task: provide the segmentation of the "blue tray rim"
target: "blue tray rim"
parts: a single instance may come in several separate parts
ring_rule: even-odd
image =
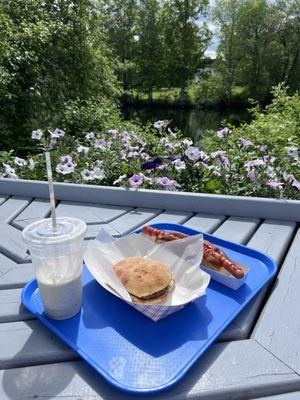
[[[195,354],[185,366],[181,368],[175,376],[165,384],[151,388],[139,389],[121,384],[101,367],[94,365],[91,357],[67,339],[64,338],[64,335],[53,326],[50,321],[34,311],[27,302],[26,297],[27,291],[33,292],[38,288],[36,279],[34,278],[27,283],[24,287],[21,294],[21,300],[24,306],[31,312],[53,332],[68,345],[78,354],[97,372],[110,384],[117,389],[130,394],[150,394],[159,393],[172,387],[184,378],[185,374],[189,371],[194,364],[214,342],[217,338],[265,285],[275,274],[277,270],[277,266],[274,260],[270,257],[261,252],[239,244],[225,240],[203,232],[177,224],[169,223],[156,223],[148,225],[158,229],[178,231],[190,235],[202,234],[204,238],[217,245],[219,245],[234,251],[243,250],[239,252],[257,259],[264,263],[267,267],[269,271],[269,275],[263,280],[260,285],[244,303],[240,306],[238,310],[227,319],[201,349],[201,351]],[[139,234],[142,229],[140,228],[128,234],[136,233]],[[31,286],[34,285],[35,289],[32,291]]]

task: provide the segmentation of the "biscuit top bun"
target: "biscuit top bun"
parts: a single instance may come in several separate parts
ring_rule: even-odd
[[[119,262],[113,266],[115,272],[128,292],[136,297],[141,298],[148,296],[167,288],[171,282],[171,272],[169,268],[160,262],[146,258],[136,257],[130,257]]]

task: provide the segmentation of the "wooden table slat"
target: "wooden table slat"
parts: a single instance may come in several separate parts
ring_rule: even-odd
[[[299,338],[300,330],[300,314],[298,310],[300,288],[300,230],[299,228],[283,264],[274,286],[273,291],[261,314],[252,336],[256,340],[299,374],[300,372],[300,356],[299,358],[300,348]]]
[[[13,196],[4,202],[0,207],[0,222],[3,223],[8,223],[12,221],[30,202],[32,199],[28,197]]]
[[[10,196],[0,195],[0,205],[4,203],[8,198]]]
[[[229,217],[218,229],[214,231],[214,235],[223,239],[237,243],[242,244],[246,243],[251,237],[259,225],[261,220],[254,218]]]
[[[0,323],[5,322],[14,322],[19,320],[24,321],[22,320],[34,319],[34,317],[26,308],[21,305],[20,300],[22,289],[10,289],[6,290],[0,290]]]
[[[222,215],[208,214],[196,214],[196,215],[183,224],[185,226],[189,228],[201,231],[207,233],[211,233],[217,229],[226,218],[226,217]]]
[[[4,223],[0,223],[0,252],[7,256],[9,258],[13,260],[18,263],[30,262],[30,256],[27,252],[28,246],[24,242],[22,238],[22,234],[20,230],[10,225]]]
[[[298,392],[285,393],[272,396],[264,397],[257,398],[256,400],[299,400],[300,398],[300,391],[296,391]],[[253,398],[252,400],[254,400]]]
[[[183,224],[193,216],[193,214],[188,212],[172,211],[163,211],[163,212],[147,222],[147,224],[162,223],[166,223]]]
[[[0,275],[0,289],[7,289],[20,288],[24,286],[24,284],[34,277],[34,269],[32,263],[28,263],[24,264],[17,264],[6,266],[6,272],[1,274]],[[4,269],[4,264],[3,267]],[[2,271],[2,266],[1,269]]]
[[[42,218],[49,216],[50,212],[50,204],[48,199],[34,199],[12,222],[11,224],[17,228],[22,230],[31,223]]]
[[[300,389],[300,378],[276,358],[252,340],[244,340],[230,343],[215,344],[208,350],[199,363],[196,364],[182,381],[172,389],[158,395],[138,396],[139,399],[181,400],[185,399],[222,400],[236,400],[268,395]],[[94,399],[105,400],[133,400],[138,398],[118,391],[109,385],[90,367],[82,361],[73,361],[56,364],[40,365],[28,367],[8,369],[0,371],[0,400],[13,400],[27,398],[75,399],[90,400]],[[30,355],[36,339],[38,345],[43,345],[44,338],[35,338],[34,321],[29,321],[33,330],[31,335],[26,343],[17,340],[16,346],[19,350],[21,363],[29,363],[33,361]],[[51,357],[51,350],[44,346],[45,355]],[[66,349],[61,349],[63,354]],[[53,336],[52,341],[57,340]],[[39,361],[44,362],[45,359]]]
[[[132,207],[118,206],[108,205],[104,204],[82,203],[67,201],[63,201],[56,207],[57,216],[66,216],[70,217],[79,218],[88,224],[107,223],[123,215],[132,210]]]

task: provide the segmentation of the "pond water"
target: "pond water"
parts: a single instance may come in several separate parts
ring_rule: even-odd
[[[139,118],[143,124],[149,121],[152,123],[157,120],[162,120],[166,119],[171,121],[170,125],[172,129],[178,128],[182,131],[184,135],[192,138],[196,142],[200,141],[210,129],[216,131],[222,126],[222,123],[229,123],[237,126],[242,123],[250,121],[250,116],[248,110],[230,110],[220,111],[212,110],[190,109],[190,110],[144,107],[145,108],[123,107],[123,114],[126,120],[130,119]]]

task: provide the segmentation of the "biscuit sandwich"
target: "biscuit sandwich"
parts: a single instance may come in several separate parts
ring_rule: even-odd
[[[161,262],[147,258],[137,257],[132,257],[122,260],[113,266],[113,269],[130,295],[134,303],[155,304],[163,302],[168,296],[175,283],[174,279],[172,279],[171,270]]]

